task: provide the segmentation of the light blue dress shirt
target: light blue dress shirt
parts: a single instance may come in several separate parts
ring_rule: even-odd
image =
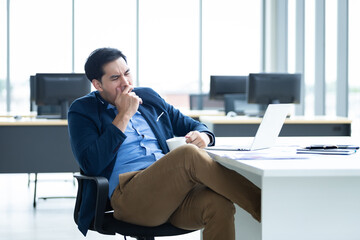
[[[130,120],[128,124],[124,133],[127,136],[125,140],[120,146],[117,155],[116,161],[114,166],[113,171],[109,179],[109,198],[119,183],[118,175],[123,173],[145,169],[159,159],[164,155],[161,149],[155,136],[150,127],[144,118],[138,110]],[[116,115],[118,113],[116,108],[109,103],[108,108],[113,108]]]

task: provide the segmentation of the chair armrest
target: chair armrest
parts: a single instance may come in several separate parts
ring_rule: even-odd
[[[94,226],[94,230],[95,230],[102,233],[103,232],[103,225],[104,215],[107,203],[108,197],[109,186],[108,181],[105,177],[97,176],[87,176],[80,173],[75,173],[73,176],[77,179],[78,183],[78,190],[76,202],[74,216],[76,224],[77,222],[77,217],[81,203],[82,197],[82,184],[83,180],[87,180],[94,181],[96,185],[96,204],[95,211]]]

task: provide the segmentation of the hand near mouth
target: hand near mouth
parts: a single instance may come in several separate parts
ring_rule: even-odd
[[[113,124],[117,126],[120,130],[125,131],[127,124],[132,116],[135,114],[139,106],[139,104],[142,104],[142,99],[133,92],[133,86],[129,85],[128,84],[121,92],[121,88],[116,88],[116,96],[115,101],[114,103],[118,111],[118,113],[113,122]]]

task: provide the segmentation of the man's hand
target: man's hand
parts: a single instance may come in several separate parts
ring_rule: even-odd
[[[143,100],[134,93],[136,92],[132,92],[133,88],[134,87],[130,85],[126,86],[122,92],[120,88],[116,88],[116,92],[115,105],[119,113],[120,114],[129,116],[130,118],[134,115],[142,101]]]
[[[123,91],[122,92],[120,88],[115,89],[117,94],[115,100],[115,105],[118,111],[118,113],[116,117],[113,122],[114,125],[124,132],[128,123],[130,119],[136,112],[138,110],[139,104],[142,104],[142,99],[133,92],[132,93],[133,87],[129,85],[129,86],[125,87]]]
[[[205,133],[201,133],[198,131],[191,131],[185,136],[186,140],[186,143],[190,143],[195,145],[199,147],[199,148],[203,148],[207,147],[210,142],[210,140],[209,136]]]

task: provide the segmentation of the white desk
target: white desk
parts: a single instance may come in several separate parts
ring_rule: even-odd
[[[360,153],[347,156],[309,155],[309,159],[297,160],[244,160],[236,161],[218,157],[216,161],[246,176],[262,189],[262,224],[257,223],[243,209],[237,208],[236,219],[236,239],[249,240],[290,240],[360,240]],[[284,137],[278,139],[278,145],[288,145],[299,144],[303,145],[321,143],[343,144],[347,143],[360,144],[349,137],[318,138],[314,137]],[[235,138],[217,138],[217,143],[232,143],[236,142]],[[238,138],[237,141],[248,142],[250,138]]]

